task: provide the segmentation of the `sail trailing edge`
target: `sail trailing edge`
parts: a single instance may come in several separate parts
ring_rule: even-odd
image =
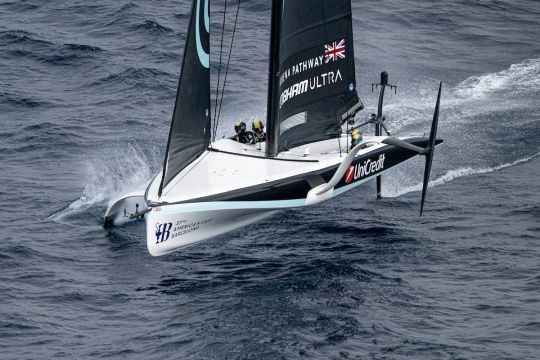
[[[182,69],[179,82],[169,136],[163,171],[163,175],[159,191],[159,196],[172,179],[206,150],[210,142],[211,131],[210,102],[210,77],[209,60],[210,46],[209,23],[209,0],[193,0],[192,4],[191,15],[184,53]]]

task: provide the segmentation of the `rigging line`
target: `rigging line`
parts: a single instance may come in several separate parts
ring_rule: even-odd
[[[238,19],[241,0],[238,0],[235,19],[232,35],[229,52],[228,57],[225,74],[224,76],[223,89],[222,87],[220,102],[217,116],[217,120],[216,123],[218,123],[220,118],[220,116],[223,100],[227,78],[230,62],[233,46]],[[216,124],[216,128],[217,130],[217,126]]]
[[[223,17],[222,32],[220,48],[220,52],[217,81],[216,91],[216,95],[214,113],[214,118],[212,136],[212,142],[216,141],[215,140],[217,130],[216,121],[216,117],[218,102],[219,94],[219,90],[221,74],[223,49],[224,40],[224,36],[226,21],[227,4],[227,0],[225,0],[224,3]]]
[[[346,139],[347,139],[346,141],[346,145],[347,151],[353,150],[349,147],[349,123],[347,120],[346,131],[346,136],[347,134]],[[351,146],[352,144],[352,133],[351,135]]]
[[[349,125],[349,121],[347,118],[346,135],[346,147],[347,151],[351,151],[352,149],[352,141],[353,143],[352,135],[352,130]],[[351,25],[348,30],[348,34],[351,41],[354,41],[352,25],[352,5],[350,1],[349,3],[350,17]],[[350,67],[347,63],[347,79],[350,79],[350,75],[349,71]],[[356,86],[356,79],[354,79],[354,90],[357,91]],[[353,48],[353,65],[355,61],[354,58],[354,46]],[[350,44],[347,44],[348,38],[346,41],[346,46],[349,46],[349,50],[350,48]],[[349,147],[349,136],[350,135],[351,139],[350,143],[351,145]],[[360,101],[359,97],[358,96],[358,101]],[[349,135],[350,130],[351,132]],[[353,119],[354,121],[354,116]]]

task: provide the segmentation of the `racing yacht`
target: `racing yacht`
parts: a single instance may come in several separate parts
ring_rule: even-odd
[[[216,140],[211,128],[209,0],[193,0],[189,27],[182,67],[163,168],[144,190],[126,195],[111,205],[106,213],[104,226],[108,228],[145,218],[147,246],[151,255],[159,256],[251,224],[284,209],[312,206],[332,198],[372,179],[377,179],[377,195],[381,195],[381,174],[419,155],[426,156],[421,206],[422,214],[435,146],[443,141],[436,138],[442,82],[440,86],[429,136],[393,137],[387,130],[382,112],[385,89],[395,87],[388,83],[388,73],[381,73],[379,102],[378,111],[366,123],[355,125],[355,117],[363,107],[357,93],[353,39],[351,0],[298,0],[292,1],[272,0],[267,112],[267,141],[256,145],[243,144],[227,138]],[[351,147],[351,131],[369,123],[375,124],[375,136],[366,136],[358,143]]]

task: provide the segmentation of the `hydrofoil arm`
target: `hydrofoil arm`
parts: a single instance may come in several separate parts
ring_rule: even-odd
[[[358,153],[367,143],[373,141],[364,141],[354,147],[347,155],[338,168],[329,182],[320,185],[310,190],[307,195],[306,202],[307,205],[313,205],[319,203],[328,199],[332,197],[332,191],[334,188],[345,174],[351,164]]]
[[[424,148],[414,145],[402,140],[392,137],[388,137],[382,141],[382,143],[398,147],[407,150],[415,152],[420,155],[426,155],[426,161],[424,175],[420,215],[422,215],[429,181],[433,158],[434,149],[438,142],[436,138],[437,132],[442,85],[441,81],[439,88],[431,129],[430,136],[426,147]],[[359,151],[363,148],[363,145],[368,141],[364,141],[354,147],[351,151],[345,158],[329,182],[319,185],[308,192],[306,200],[306,205],[313,205],[332,198],[334,188],[344,176],[347,170]]]

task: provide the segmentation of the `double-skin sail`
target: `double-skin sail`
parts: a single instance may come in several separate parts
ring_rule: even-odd
[[[271,67],[269,106],[267,154],[274,157],[278,152],[298,146],[339,136],[341,132],[342,115],[359,103],[356,87],[351,4],[351,0],[274,0],[273,38],[274,44],[271,48]],[[272,60],[278,67],[273,69]]]

